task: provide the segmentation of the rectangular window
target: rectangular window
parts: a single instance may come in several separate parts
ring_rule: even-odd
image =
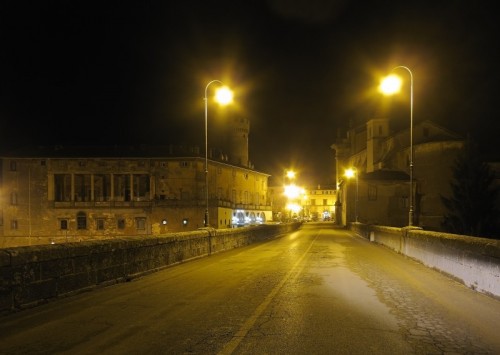
[[[117,221],[117,228],[122,230],[125,229],[125,219],[123,218],[118,218]]]
[[[323,199],[323,204],[324,206],[328,205],[327,200],[328,199]]]
[[[11,161],[10,162],[10,171],[17,171],[17,162],[13,160]]]
[[[105,222],[104,218],[97,218],[96,221],[96,229],[99,230],[104,230],[105,228]]]
[[[406,196],[402,196],[400,199],[400,208],[403,209],[407,209],[409,204],[408,201],[408,197]]]
[[[146,174],[134,174],[133,177],[133,186],[134,196],[136,200],[149,200],[150,184],[150,180],[148,175]]]
[[[114,182],[114,197],[116,201],[130,201],[130,176],[125,174],[116,174],[113,176]]]
[[[60,220],[59,221],[60,229],[63,230],[68,230],[68,220],[66,219],[62,219]]]
[[[146,228],[146,218],[144,217],[140,217],[136,218],[136,229],[139,230],[145,230]]]
[[[83,230],[87,228],[87,220],[86,215],[84,212],[80,212],[78,213],[77,214],[77,229],[79,230]]]
[[[373,201],[377,200],[377,187],[375,186],[368,186],[368,200]]]
[[[90,201],[91,199],[91,175],[89,174],[75,174],[74,176],[75,192],[75,201],[83,202],[84,201]]]
[[[311,199],[310,202],[311,200],[311,205],[314,206],[316,205],[316,199]]]
[[[94,197],[95,201],[108,201],[110,200],[111,188],[111,178],[109,174],[97,174],[95,175],[94,176]]]
[[[11,229],[16,230],[18,229],[18,221],[16,220],[11,220]]]
[[[17,205],[18,203],[18,197],[17,192],[12,192],[10,197],[10,201],[11,205]]]
[[[58,202],[69,201],[71,200],[71,174],[54,174],[54,191],[55,193],[54,200]]]
[[[182,161],[180,162],[179,163],[180,167],[188,167],[189,165],[190,164],[186,161]]]

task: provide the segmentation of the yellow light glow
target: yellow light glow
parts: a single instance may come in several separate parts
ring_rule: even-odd
[[[351,168],[345,171],[344,176],[349,179],[354,177],[355,175],[355,170]]]
[[[293,184],[289,185],[286,185],[285,188],[284,193],[289,199],[293,199],[298,197],[300,193],[300,188]]]
[[[290,179],[294,179],[296,174],[295,172],[290,170],[291,171],[287,171],[286,176]]]
[[[222,105],[226,105],[232,102],[233,100],[233,92],[226,86],[224,86],[217,89],[215,95],[215,99],[218,103]]]
[[[295,203],[290,203],[288,204],[287,205],[287,209],[293,212],[293,213],[297,213],[301,210],[301,206]]]
[[[391,74],[383,79],[379,87],[379,91],[384,94],[387,95],[391,95],[396,93],[400,91],[402,85],[402,81],[400,77],[394,74]]]

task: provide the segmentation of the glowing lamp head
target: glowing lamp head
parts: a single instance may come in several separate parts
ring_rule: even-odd
[[[344,176],[349,179],[354,177],[355,175],[355,170],[351,168],[345,171]]]
[[[379,91],[384,94],[387,95],[391,95],[396,93],[400,91],[402,84],[402,80],[396,75],[392,74],[384,78],[381,83],[379,87]]]
[[[233,100],[233,93],[227,86],[223,86],[216,90],[215,96],[215,100],[220,104],[222,105],[226,105],[232,102]]]
[[[285,186],[285,190],[284,193],[289,199],[293,199],[298,197],[300,193],[300,188],[293,184]]]

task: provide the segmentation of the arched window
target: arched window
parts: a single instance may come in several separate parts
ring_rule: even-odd
[[[77,215],[77,229],[81,230],[82,229],[87,229],[87,221],[86,214],[83,212],[78,212]]]

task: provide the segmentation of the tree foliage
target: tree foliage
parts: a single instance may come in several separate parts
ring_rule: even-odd
[[[440,196],[446,210],[443,222],[443,226],[446,231],[451,233],[481,237],[500,238],[499,227],[499,217],[498,202],[500,187],[495,184],[495,175],[488,164],[481,160],[477,147],[470,139],[468,139],[463,150],[457,157],[453,166],[453,177],[450,183],[451,189],[451,197]]]

